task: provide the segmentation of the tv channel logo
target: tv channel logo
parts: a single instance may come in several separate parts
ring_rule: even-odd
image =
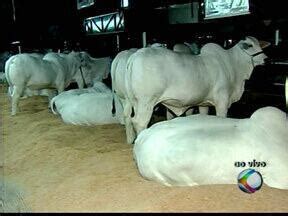
[[[238,185],[239,187],[242,191],[250,194],[255,192],[259,190],[262,187],[263,181],[262,175],[257,171],[253,169],[249,168],[242,171],[238,176]]]

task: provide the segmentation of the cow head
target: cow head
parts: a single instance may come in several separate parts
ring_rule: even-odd
[[[82,65],[82,67],[87,67],[89,66],[91,61],[91,57],[87,52],[83,51],[81,52],[79,52],[80,57]]]
[[[75,67],[79,68],[81,65],[82,67],[82,65],[81,61],[82,63],[81,57],[79,52],[77,52],[71,51],[68,55],[67,53],[67,57],[74,63]]]
[[[89,62],[87,62],[87,58],[83,57],[83,53],[81,52],[75,52],[73,51],[68,54],[68,55],[71,60],[72,63],[75,70],[74,77],[77,80],[81,80],[88,86],[92,86],[93,83],[92,82],[91,76],[87,67],[89,67]]]
[[[265,44],[263,43],[260,45],[259,41],[256,38],[249,36],[244,39],[246,40],[241,40],[238,44],[245,54],[251,57],[251,62],[252,60],[253,68],[255,66],[264,64],[264,61],[267,57],[263,52],[262,48],[268,47],[266,46],[270,45],[266,42]],[[262,44],[262,47],[261,46]]]

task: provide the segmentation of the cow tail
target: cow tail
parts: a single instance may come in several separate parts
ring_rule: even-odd
[[[118,60],[117,62],[115,58],[111,63],[111,71],[110,75],[111,73],[112,89],[112,108],[111,113],[112,111],[112,116],[114,117],[116,112],[115,99],[115,93],[116,93],[114,88],[115,80],[115,76]]]
[[[113,59],[110,57],[109,65],[108,66],[106,70],[107,78],[109,75],[109,73],[111,77],[111,72],[112,68],[111,70],[112,66]]]
[[[127,62],[126,69],[126,74],[125,76],[126,80],[125,85],[125,89],[127,96],[126,100],[127,105],[126,109],[127,107],[127,117],[129,114],[131,118],[133,118],[135,114],[134,108],[132,102],[131,104],[131,99],[134,99],[132,88],[132,82],[131,78],[132,74],[132,68],[134,60],[135,57],[137,53],[133,53],[129,58]]]
[[[111,113],[112,111],[112,116],[114,117],[116,112],[115,99],[114,97],[116,96],[114,95],[114,93],[115,95],[114,90],[112,90],[112,108]]]

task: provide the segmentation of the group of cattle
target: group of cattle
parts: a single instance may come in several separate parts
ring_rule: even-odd
[[[111,65],[109,60],[101,61],[90,56],[85,52],[72,52],[68,54],[47,53],[44,57],[31,54],[20,54],[12,57],[6,62],[5,69],[6,78],[12,91],[12,115],[16,114],[18,101],[25,89],[36,90],[45,89],[48,93],[51,111],[55,114],[59,114],[66,123],[91,125],[95,124],[118,123],[125,124],[128,143],[134,143],[134,158],[141,175],[146,178],[170,185],[232,184],[237,183],[237,175],[241,170],[234,166],[235,161],[250,161],[254,159],[267,162],[268,166],[259,169],[265,178],[263,182],[272,187],[288,189],[288,139],[286,135],[288,124],[286,113],[276,108],[268,107],[257,110],[249,119],[238,120],[226,118],[227,112],[231,104],[239,100],[243,94],[245,81],[249,78],[255,66],[263,64],[266,57],[262,49],[269,44],[262,42],[253,37],[246,37],[229,49],[225,49],[214,43],[209,43],[203,46],[199,52],[194,53],[189,45],[174,45],[174,51],[157,45],[139,49],[135,48],[119,52],[113,60]],[[179,116],[192,107],[199,106],[200,114],[177,118],[158,123],[146,129],[155,108],[157,104],[162,104],[166,107],[168,112]],[[108,76],[111,68],[112,90],[100,81]],[[64,91],[65,87],[73,80],[77,82],[80,89]],[[208,106],[215,106],[217,116],[202,115],[208,113]],[[92,87],[83,89],[84,83]],[[56,88],[58,95],[53,94]],[[167,114],[168,120],[172,116]]]

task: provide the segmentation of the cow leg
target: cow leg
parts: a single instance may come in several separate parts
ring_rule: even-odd
[[[137,106],[133,107],[135,108],[135,115],[132,119],[132,122],[138,136],[142,130],[146,129],[149,122],[153,113],[154,103],[151,101],[142,101],[139,103],[138,101]]]
[[[132,144],[136,136],[131,119],[132,108],[129,102],[125,102],[124,107],[124,112],[123,110],[125,126],[126,132],[126,136],[127,142],[128,144]]]
[[[121,125],[125,125],[125,120],[124,111],[125,103],[126,105],[125,99],[123,99],[119,98],[120,102],[120,107],[121,105],[123,109],[123,113],[119,113],[119,109],[118,111],[116,105],[116,100],[115,103],[115,109],[116,109],[115,113],[117,116],[117,113],[120,114],[119,119]]]
[[[209,107],[204,107],[200,106],[199,109],[199,113],[201,114],[208,115],[209,109]]]
[[[9,100],[12,100],[13,91],[13,87],[11,86],[9,86],[8,89],[7,93]]]
[[[124,119],[125,123],[126,135],[127,142],[128,144],[132,144],[134,141],[136,137],[136,135],[132,122],[130,117],[128,117]]]
[[[218,103],[217,102],[215,107],[216,109],[216,115],[221,117],[225,117],[227,116],[228,108],[228,102],[224,102],[224,100],[222,101]]]
[[[24,87],[22,87],[14,86],[12,97],[12,110],[11,114],[12,116],[16,115],[18,106],[19,104],[19,100],[24,90]]]

